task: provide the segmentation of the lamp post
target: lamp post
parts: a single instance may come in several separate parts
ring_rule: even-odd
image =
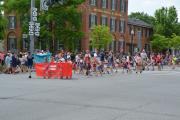
[[[134,52],[133,48],[134,50],[133,42],[134,30],[132,28],[131,33],[131,54],[132,56]]]

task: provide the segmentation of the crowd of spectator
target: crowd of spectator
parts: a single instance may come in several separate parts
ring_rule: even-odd
[[[88,50],[84,52],[80,52],[74,53],[62,50],[51,56],[51,61],[56,62],[64,62],[71,61],[73,65],[73,67],[74,73],[88,75],[96,74],[95,75],[111,74],[114,72],[118,72],[119,69],[122,69],[124,73],[125,72],[130,73],[134,71],[137,73],[142,73],[143,70],[155,70],[156,65],[158,70],[162,70],[164,65],[171,65],[173,70],[174,68],[175,70],[175,65],[180,63],[179,62],[179,56],[175,56],[168,54],[163,54],[157,53],[159,54],[152,53],[148,56],[145,50],[142,50],[142,52],[136,53],[133,56],[128,54],[114,53],[111,51],[102,51],[104,50],[98,51],[96,50],[92,52]],[[0,52],[0,61],[1,67],[0,71],[5,73],[8,74],[15,74],[19,73],[28,72],[28,67],[29,69],[33,68],[33,64],[34,58],[29,52],[21,52],[17,54],[18,53],[8,52],[6,53]],[[50,51],[44,51],[40,50],[34,53],[35,54],[40,54],[38,55],[50,53],[48,52]],[[47,60],[46,60],[44,61],[47,62],[51,62]]]

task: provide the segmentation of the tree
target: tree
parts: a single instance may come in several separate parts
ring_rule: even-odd
[[[35,43],[36,48],[40,48],[44,49],[49,48],[53,51],[54,51],[56,47],[56,43],[59,42],[63,43],[66,49],[74,50],[75,49],[75,45],[79,39],[80,40],[83,35],[81,31],[81,13],[77,11],[77,6],[83,2],[85,1],[83,0],[68,0],[64,1],[60,0],[50,0],[53,2],[48,4],[50,5],[50,6],[48,11],[44,11],[40,12],[38,18],[38,22],[40,22],[41,26],[40,37],[37,38],[36,45]],[[19,20],[23,21],[22,30],[26,33],[28,32],[28,28],[30,9],[30,1],[32,0],[8,0],[6,3],[6,10],[10,12],[15,11],[17,14],[18,12]],[[36,7],[39,8],[40,0],[36,0]]]
[[[154,25],[155,19],[154,17],[147,14],[148,13],[140,12],[132,12],[129,16],[129,18],[133,18],[141,20],[151,25]]]
[[[91,46],[94,48],[100,49],[105,48],[112,42],[112,36],[110,32],[108,27],[107,26],[103,26],[99,25],[98,26],[94,26],[92,29],[90,36],[91,42]]]
[[[179,36],[180,36],[180,23],[178,23],[174,25],[174,33]]]
[[[152,38],[151,44],[152,46],[153,51],[158,52],[166,51],[170,46],[169,41],[169,39],[164,36],[158,34],[154,34]]]
[[[30,0],[6,0],[5,3],[5,8],[6,12],[9,12],[7,13],[14,11],[20,15],[22,15],[26,13],[30,10]]]
[[[180,50],[180,36],[176,36],[174,33],[172,36],[172,38],[169,43],[171,48],[173,49]]]
[[[29,16],[30,12],[30,0],[5,0],[4,6],[4,10],[6,13],[7,14],[11,13],[15,13],[16,17],[16,21],[20,21],[21,23],[21,28],[22,28],[20,32],[21,32],[20,34],[26,33],[26,34],[28,33],[28,29],[29,25],[28,26],[30,15]],[[18,39],[17,47],[20,49],[22,49],[22,38],[23,37],[19,38]],[[29,42],[28,40],[27,42]]]
[[[50,6],[57,6],[55,5],[62,6],[72,6],[76,7],[80,4],[84,2],[86,0],[50,0],[49,3]]]
[[[155,33],[163,35],[167,37],[172,37],[170,36],[174,33],[178,33],[179,35],[179,31],[176,31],[176,27],[178,23],[177,12],[176,8],[174,6],[167,8],[168,7],[163,7],[160,9],[156,10],[155,15]]]
[[[0,5],[0,41],[4,39],[4,37],[6,29],[7,24],[7,20],[2,13],[4,9],[4,6],[2,5]]]
[[[51,7],[50,8],[48,12],[47,19],[53,34],[52,39],[55,39],[52,41],[55,41],[63,44],[64,45],[64,49],[69,50],[75,50],[77,49],[77,45],[76,44],[81,42],[79,42],[83,36],[83,32],[81,30],[82,23],[81,19],[81,14],[77,9],[77,5],[84,1],[85,0],[75,0],[77,1],[72,0],[68,0],[62,5],[56,4]]]

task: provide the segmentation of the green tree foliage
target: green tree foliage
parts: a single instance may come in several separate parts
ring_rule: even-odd
[[[169,48],[169,39],[164,36],[158,34],[154,34],[152,38],[151,44],[152,46],[153,51],[160,52],[161,52]]]
[[[64,47],[65,49],[74,50],[76,49],[76,45],[78,41],[82,38],[83,34],[81,31],[81,14],[77,11],[76,7],[72,6],[65,7],[63,6],[57,6],[49,9],[48,14],[46,18],[47,22],[49,22],[50,26],[50,28],[52,31],[56,40],[64,44]]]
[[[49,4],[52,6],[57,6],[55,5],[62,6],[72,6],[76,7],[80,4],[84,2],[86,0],[51,0],[51,2]]]
[[[23,14],[27,13],[28,10],[29,12],[30,4],[31,4],[30,0],[6,0],[5,3],[5,8],[6,12],[10,13],[10,12],[14,11],[19,14],[23,15]]]
[[[180,36],[177,36],[174,34],[173,33],[172,38],[169,43],[171,48],[175,49],[180,50]]]
[[[98,26],[94,26],[92,29],[90,36],[91,40],[91,46],[94,48],[100,49],[102,48],[106,48],[112,41],[112,36],[110,32],[108,27],[107,26],[103,26],[99,25]]]
[[[133,18],[141,20],[151,25],[154,25],[155,19],[154,17],[147,14],[148,13],[140,12],[132,12],[129,16],[129,18]]]
[[[171,48],[179,49],[179,45],[178,41],[180,36],[180,23],[178,23],[177,12],[176,8],[173,6],[172,6],[168,8],[167,7],[163,7],[159,9],[156,10],[154,17],[147,14],[143,12],[141,14],[140,12],[130,13],[132,14],[128,16],[131,18],[134,18],[139,19],[148,23],[152,25],[153,25],[153,30],[154,34],[151,42],[153,50],[157,52],[160,52],[168,49]]]
[[[160,9],[156,10],[155,15],[155,33],[163,35],[167,37],[172,37],[170,36],[174,33],[179,34],[179,31],[175,31],[178,29],[176,27],[178,24],[177,11],[175,7],[174,6],[167,8],[168,7],[163,7]]]
[[[0,5],[0,40],[3,40],[5,35],[6,28],[7,24],[7,20],[2,13],[3,9],[4,11],[4,6],[2,5]]]
[[[178,23],[174,25],[174,30],[175,32],[174,33],[179,36],[180,36],[180,23]]]
[[[38,22],[39,21],[41,25],[40,37],[37,38],[37,44],[34,44],[40,49],[39,45],[43,45],[42,46],[42,49],[51,48],[52,51],[56,45],[54,44],[58,42],[58,41],[64,44],[65,49],[74,50],[76,46],[74,45],[78,42],[76,41],[82,39],[83,33],[79,30],[81,30],[81,13],[77,11],[77,6],[83,2],[85,1],[83,0],[67,0],[62,3],[60,0],[51,0],[50,6],[48,11],[44,11],[40,12],[39,10]],[[28,33],[28,26],[30,17],[30,8],[31,0],[8,0],[6,3],[6,11],[10,12],[14,11],[19,14],[19,19],[21,19],[23,28],[23,33]],[[35,0],[36,4],[36,7],[39,8],[40,4],[40,0]]]

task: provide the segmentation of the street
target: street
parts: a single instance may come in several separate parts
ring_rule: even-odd
[[[180,116],[180,70],[174,70],[169,69],[161,71],[146,71],[141,74],[134,74],[136,73],[128,74],[119,72],[112,75],[104,75],[101,77],[92,76],[88,77],[80,75],[74,75],[72,80],[44,79],[35,77],[34,73],[32,79],[28,79],[28,74],[8,75],[0,74],[0,120],[179,120]]]

